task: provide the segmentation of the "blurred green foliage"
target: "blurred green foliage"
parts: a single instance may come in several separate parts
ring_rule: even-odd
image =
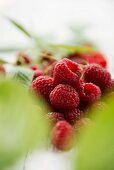
[[[99,110],[96,111],[92,117],[93,123],[91,126],[81,132],[80,139],[78,145],[78,149],[76,154],[75,163],[75,170],[114,170],[114,97],[113,99],[109,99],[107,102],[107,109]]]
[[[46,140],[48,131],[48,125],[46,121],[45,116],[47,109],[44,102],[39,98],[40,99],[35,100],[35,98],[29,94],[25,88],[24,88],[17,82],[13,80],[4,79],[4,81],[1,77],[0,82],[0,170],[1,170],[13,164],[14,163],[24,154],[30,149],[32,149],[37,146],[40,146],[44,144]]]
[[[97,50],[92,47],[88,47],[79,45],[69,45],[59,44],[55,45],[57,44],[53,45],[52,46],[52,47],[59,50],[63,50],[68,53],[80,52],[78,53],[82,52],[86,52],[90,53],[94,51],[95,51]]]

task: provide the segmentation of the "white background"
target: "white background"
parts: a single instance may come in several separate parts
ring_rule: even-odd
[[[9,16],[15,19],[20,22],[29,30],[39,35],[43,35],[52,34],[55,38],[56,42],[63,43],[69,36],[68,25],[83,24],[87,24],[91,25],[87,33],[88,37],[90,37],[93,41],[97,43],[102,50],[106,54],[109,64],[109,68],[114,76],[114,58],[113,60],[114,54],[114,0],[0,0],[0,12]],[[27,166],[27,170],[71,170],[70,166],[70,162],[66,161],[70,158],[69,153],[58,153],[56,154],[50,151],[41,151],[43,152],[33,155],[28,161]],[[28,44],[28,40],[19,32],[7,21],[0,17],[0,47],[12,45],[24,45]]]
[[[45,35],[50,34],[54,36],[56,41],[60,43],[64,42],[69,37],[69,33],[68,26],[78,24],[87,24],[90,26],[87,32],[87,36],[99,45],[102,50],[107,56],[109,60],[109,65],[112,72],[113,70],[113,66],[112,61],[114,53],[114,11],[114,0],[0,0],[0,12],[9,16],[15,19],[20,22],[29,30],[39,35]],[[0,17],[0,46],[17,45],[26,45],[29,41],[19,32],[7,21]]]

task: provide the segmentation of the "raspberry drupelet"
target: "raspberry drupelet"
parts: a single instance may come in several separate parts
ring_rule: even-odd
[[[53,107],[57,108],[55,109],[61,109],[63,110],[66,109],[64,110],[68,109],[72,109],[78,106],[80,101],[78,94],[75,90],[74,88],[69,85],[61,84],[60,84],[56,86],[50,94],[50,101]]]
[[[82,70],[79,64],[76,63],[66,58],[63,59],[58,62],[57,63],[55,66],[53,73],[54,78],[54,82],[56,85],[61,84],[67,84],[72,85],[77,82],[78,82],[81,76],[81,72]]]
[[[64,116],[66,121],[73,125],[77,122],[76,121],[80,120],[83,116],[84,115],[83,111],[80,110],[76,108],[72,110],[68,110],[64,112]]]
[[[51,91],[52,91],[54,87],[53,82],[53,78],[52,78],[48,76],[41,76],[37,77],[34,81],[33,79],[31,90],[32,88],[32,91],[37,95],[35,96],[40,95],[43,97],[45,98],[43,99],[49,99],[49,95]]]
[[[94,64],[93,64],[86,66],[84,73],[84,77],[85,81],[90,82],[100,87],[101,90],[104,91],[108,89],[111,83],[111,75],[107,70],[103,68],[98,65]]]
[[[52,112],[48,113],[48,118],[51,123],[54,124],[61,120],[64,120],[64,115],[61,113],[55,112]]]
[[[87,103],[91,103],[95,101],[100,99],[101,95],[101,91],[99,87],[92,83],[82,83],[80,86],[80,90],[77,92],[79,92],[79,96],[81,100],[82,101]]]

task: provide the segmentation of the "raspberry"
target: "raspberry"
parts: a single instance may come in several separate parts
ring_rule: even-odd
[[[96,63],[94,64],[99,64],[101,66],[105,68],[107,67],[107,62],[105,57],[99,52],[93,52],[91,53],[79,53],[71,54],[69,57],[70,59],[80,64],[84,64],[84,65],[88,63],[91,64]]]
[[[65,121],[60,121],[58,122],[57,122],[52,131],[51,139],[52,143],[54,146],[56,148],[60,150],[67,150],[71,149],[71,148],[73,145],[74,134],[74,130],[72,126],[68,123]]]
[[[49,95],[51,91],[52,91],[54,87],[53,83],[53,79],[51,77],[47,76],[40,76],[36,78],[32,83],[32,87],[31,87],[33,91],[33,93],[34,91],[36,95],[40,95],[44,97],[45,99],[49,99]]]
[[[87,65],[86,64],[88,63],[85,57],[81,56],[81,53],[73,53],[75,54],[70,54],[68,57],[69,59],[79,64]],[[86,53],[86,55],[87,55],[87,54]]]
[[[61,113],[55,112],[51,112],[49,113],[48,114],[48,119],[52,122],[50,123],[54,124],[61,120],[64,120],[64,115]]]
[[[37,70],[35,72],[34,70],[34,75],[33,80],[40,76],[44,76],[44,75],[43,71]]]
[[[99,99],[100,99],[101,95],[101,91],[100,88],[92,83],[82,83],[81,87],[80,85],[79,96],[80,98],[83,102],[90,103]]]
[[[107,66],[107,62],[104,56],[99,52],[96,52],[92,53],[90,57],[89,56],[88,61],[90,64],[94,63],[98,64],[103,67],[106,68]]]
[[[81,69],[79,65],[79,64],[76,63],[66,58],[65,58],[61,60],[60,60],[55,66],[53,74],[54,78],[54,82],[56,85],[59,84],[67,84],[71,85],[77,82],[78,82],[79,79],[81,75]]]
[[[68,109],[72,109],[78,106],[79,104],[79,100],[80,100],[78,96],[78,94],[73,87],[69,86],[70,85],[59,84],[59,86],[58,84],[50,94],[50,100],[52,105],[57,109],[64,109],[62,110],[66,109],[64,110]]]
[[[84,79],[88,82],[90,82],[100,87],[101,90],[103,91],[109,88],[111,81],[111,76],[109,72],[105,69],[101,67],[98,65],[97,65],[93,64],[95,65],[90,65],[85,68],[84,77]]]
[[[64,112],[65,120],[71,124],[75,124],[76,122],[77,121],[81,119],[83,115],[83,112],[80,110],[75,108],[75,109]]]
[[[85,83],[83,79],[80,79],[79,81],[75,83],[73,87],[74,87],[74,89],[78,92],[80,89],[81,86],[83,86],[81,85]]]

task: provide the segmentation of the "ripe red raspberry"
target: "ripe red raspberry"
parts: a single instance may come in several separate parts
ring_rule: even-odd
[[[106,68],[107,67],[107,63],[106,58],[103,56],[104,55],[99,52],[93,52],[91,53],[79,53],[71,54],[69,57],[70,59],[80,64],[84,64],[84,65],[88,63],[90,64],[94,64],[92,63],[97,64],[98,64],[103,67]]]
[[[80,90],[80,86],[83,86],[81,85],[85,83],[83,79],[81,79],[73,85],[74,89],[78,92]]]
[[[100,99],[101,95],[101,91],[100,88],[92,83],[82,83],[81,87],[80,85],[79,96],[80,98],[83,102],[90,103],[99,99]]]
[[[84,57],[82,57],[84,56],[80,54],[82,53],[73,53],[75,54],[70,54],[68,57],[69,59],[79,64],[86,65],[88,62],[86,58]],[[86,55],[88,55],[87,53]]]
[[[78,82],[79,79],[81,75],[81,67],[79,66],[80,65],[66,58],[65,58],[61,60],[55,65],[55,66],[53,74],[54,78],[54,82],[56,85],[59,84],[67,84],[71,85],[77,82]]]
[[[76,121],[80,120],[83,116],[83,111],[80,110],[76,108],[75,109],[64,112],[64,116],[66,121],[73,125],[74,123],[75,125]]]
[[[89,58],[88,56],[88,61],[90,64],[94,63],[98,64],[103,67],[106,68],[107,66],[107,62],[105,57],[99,52],[93,52]]]
[[[53,83],[53,79],[51,77],[47,76],[40,76],[36,78],[32,83],[32,87],[31,87],[33,91],[33,93],[34,91],[36,95],[40,95],[44,97],[45,99],[49,99],[49,95],[51,91],[52,91],[54,87]]]
[[[64,120],[64,115],[62,113],[54,112],[50,112],[49,114],[48,112],[48,116],[49,122],[50,120],[52,124],[54,124],[61,120]]]
[[[60,150],[68,150],[72,148],[74,140],[73,141],[74,137],[74,130],[73,128],[68,122],[64,121],[60,121],[58,122],[57,122],[52,131],[51,139],[52,143],[54,146],[56,148]]]
[[[39,70],[35,70],[37,71],[34,71],[34,75],[33,80],[40,76],[44,76],[44,75],[43,71]]]
[[[85,69],[84,75],[84,79],[88,82],[90,82],[98,86],[99,86],[102,91],[106,90],[110,85],[111,81],[111,76],[109,72],[105,69],[101,67],[98,65],[93,64],[95,65],[88,65]]]
[[[62,110],[66,109],[64,110],[68,109],[72,109],[78,106],[79,104],[80,98],[79,100],[78,94],[73,87],[69,86],[70,85],[59,84],[59,86],[58,84],[50,94],[50,99],[52,106],[53,106],[57,109],[64,109]]]

